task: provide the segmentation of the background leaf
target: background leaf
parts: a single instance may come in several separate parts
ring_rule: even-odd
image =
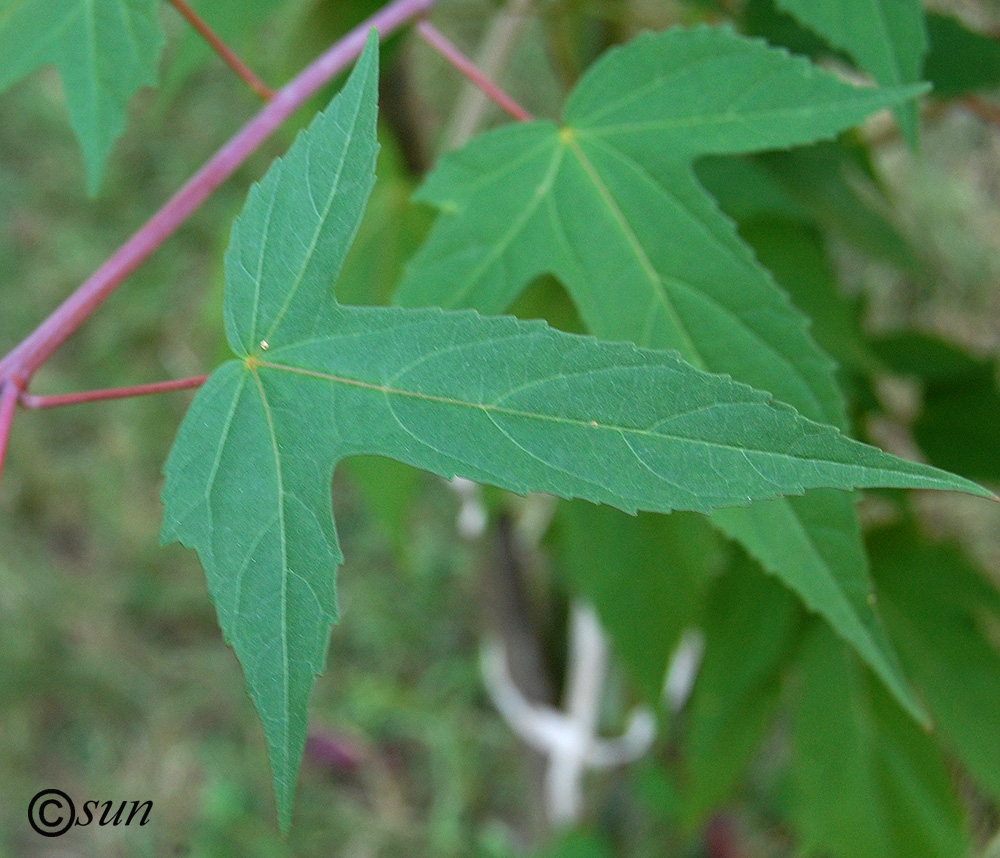
[[[659,706],[668,665],[683,632],[690,626],[699,609],[708,574],[717,560],[717,538],[703,517],[680,513],[664,516],[644,514],[631,518],[609,508],[576,501],[561,505],[558,511],[562,567],[577,591],[593,603],[628,672],[650,705]]]
[[[956,858],[967,853],[963,820],[947,771],[931,738],[903,713],[845,647],[824,628],[815,625],[800,658],[801,684],[796,715],[792,773],[794,785],[794,815],[806,847],[837,858],[859,858],[876,855],[898,858],[919,855],[929,858]]]
[[[904,664],[925,696],[939,732],[957,752],[965,766],[996,801],[1000,798],[1000,746],[995,739],[1000,733],[1000,654],[988,631],[1000,621],[1000,595],[993,584],[984,579],[954,545],[930,543],[915,527],[902,526],[877,532],[869,541],[883,610]]]
[[[1000,446],[1000,393],[998,389],[996,368],[991,361],[976,360],[962,350],[940,339],[920,333],[905,333],[879,339],[873,343],[875,349],[892,371],[904,377],[917,377],[923,385],[922,404],[911,429],[918,444],[931,463],[974,479],[990,482],[1000,481],[1000,457],[995,453]]]
[[[924,77],[934,85],[933,96],[940,98],[952,98],[970,92],[997,87],[1000,83],[1000,45],[995,38],[969,29],[959,19],[935,13],[928,13],[927,24],[930,48],[925,62]]]
[[[778,704],[784,673],[790,661],[793,645],[798,642],[803,612],[789,590],[763,571],[742,552],[711,585],[702,625],[705,641],[704,654],[686,713],[686,726],[681,746],[683,820],[691,827],[725,800],[748,766],[770,726]]]
[[[83,151],[89,192],[96,192],[108,153],[125,126],[127,101],[139,87],[155,83],[157,63],[163,40],[159,19],[159,4],[153,0],[0,0],[0,91],[41,66],[52,62],[60,71],[72,125]]]
[[[790,13],[802,23],[820,35],[834,48],[847,52],[861,68],[871,73],[881,85],[895,85],[920,81],[923,58],[927,48],[927,37],[921,0],[777,0],[778,7]],[[897,107],[897,116],[904,134],[913,146],[917,141],[917,110],[915,104]]]

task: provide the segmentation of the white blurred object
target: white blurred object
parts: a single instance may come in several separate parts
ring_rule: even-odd
[[[514,731],[531,747],[548,758],[545,787],[546,816],[554,827],[579,821],[582,810],[582,781],[587,768],[604,769],[634,761],[646,753],[652,743],[655,732],[655,718],[649,710],[639,706],[631,715],[625,733],[616,739],[602,739],[597,736],[597,720],[607,672],[608,646],[594,609],[577,599],[571,606],[565,711],[527,701],[511,678],[504,646],[496,640],[485,643],[482,650],[482,670],[487,691],[498,710]]]
[[[487,522],[487,510],[482,501],[480,486],[475,482],[455,475],[449,482],[452,489],[458,496],[460,500],[460,507],[456,524],[459,534],[464,538],[470,540],[477,538],[484,532]]]
[[[663,696],[671,712],[677,712],[681,710],[689,698],[700,667],[705,645],[703,633],[698,629],[691,628],[685,631],[673,654],[667,670],[664,686]]]

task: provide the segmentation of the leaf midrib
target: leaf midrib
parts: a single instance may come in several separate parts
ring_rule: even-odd
[[[340,182],[351,147],[345,146],[322,212],[317,212],[318,218],[317,223],[298,274],[288,291],[287,297],[268,330],[262,337],[263,342],[271,339],[279,326],[298,292],[317,247],[319,240],[340,186]],[[355,103],[350,128],[345,137],[349,140],[353,140],[358,120],[362,111],[363,100],[359,97]],[[304,156],[308,164],[312,146],[312,140],[305,150]],[[258,321],[255,317],[253,328],[256,332]],[[251,348],[257,338],[256,333],[251,342]],[[275,189],[274,197],[278,196]]]
[[[594,166],[573,137],[569,137],[566,146],[572,149],[574,155],[619,228],[629,248],[632,252],[669,318],[682,337],[685,345],[685,357],[701,369],[706,369],[703,357],[699,352],[688,328],[677,312],[660,276],[620,207]]]
[[[485,413],[557,423],[634,435],[645,436],[659,440],[691,444],[740,453],[753,453],[797,460],[802,460],[786,451],[780,453],[773,450],[743,447],[647,429],[599,423],[595,426],[596,421],[503,407],[492,403],[481,403],[435,394],[414,391],[304,368],[257,360],[253,367],[286,372],[380,393],[386,396],[399,396],[451,406],[476,409]],[[717,407],[747,405],[765,405],[763,401],[741,400],[730,403],[714,403],[672,415],[669,419],[688,417]],[[841,434],[834,426],[814,434],[835,436]],[[591,374],[594,370],[563,374],[564,378]],[[844,464],[831,460],[806,459],[806,461],[819,461],[837,465]],[[546,377],[535,382],[540,384],[554,380]]]
[[[281,623],[280,636],[282,667],[282,704],[283,708],[282,755],[283,764],[287,766],[289,758],[290,731],[287,726],[292,722],[289,707],[289,680],[290,670],[288,650],[287,619],[287,580],[289,572],[284,506],[285,495],[280,453],[274,424],[270,406],[259,375],[256,371],[251,370],[262,404],[270,438],[276,474],[276,487],[277,509],[282,561],[282,570],[280,612]]]

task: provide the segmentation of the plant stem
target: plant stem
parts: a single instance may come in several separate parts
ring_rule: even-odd
[[[489,26],[475,55],[475,63],[488,78],[496,79],[501,70],[507,66],[512,52],[525,23],[529,19],[533,0],[510,0],[499,9]],[[466,142],[477,129],[488,102],[482,91],[470,84],[464,87],[459,96],[445,130],[444,139],[447,148],[458,148]]]
[[[186,220],[195,209],[258,148],[261,143],[301,104],[360,54],[369,29],[374,25],[384,36],[431,9],[436,0],[394,0],[339,41],[275,94],[274,98],[215,154],[194,176],[87,280],[26,338],[0,361],[0,380],[12,380],[23,390],[34,373],[47,359],[117,287],[135,269]]]
[[[243,81],[264,101],[269,101],[274,97],[275,91],[262,82],[238,57],[191,7],[183,0],[169,0],[176,9]]]
[[[533,116],[515,101],[481,70],[427,20],[421,20],[415,27],[421,38],[481,91],[517,121],[529,121]]]
[[[20,391],[13,380],[0,382],[0,474],[2,474],[3,465],[9,438],[10,430]]]
[[[201,375],[192,377],[117,388],[110,388],[55,395],[36,395],[21,393],[19,397],[20,404],[27,409],[37,410],[89,402],[135,397],[192,388],[202,385],[209,376]]]

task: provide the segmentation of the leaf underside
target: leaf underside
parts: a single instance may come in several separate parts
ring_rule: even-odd
[[[627,511],[710,510],[823,486],[845,488],[884,485],[958,489],[988,495],[969,482],[863,445],[728,377],[706,373],[670,352],[558,333],[544,324],[457,310],[343,307],[334,302],[333,285],[374,180],[377,65],[377,40],[373,34],[343,91],[256,185],[235,225],[226,258],[225,325],[235,359],[219,366],[195,398],[165,466],[163,540],[175,539],[198,550],[223,631],[239,658],[266,733],[281,825],[287,829],[305,735],[308,694],[323,662],[336,607],[334,572],[341,558],[330,508],[330,482],[335,462],[353,455],[386,456],[447,477],[457,474],[519,492],[539,491],[611,504]]]

